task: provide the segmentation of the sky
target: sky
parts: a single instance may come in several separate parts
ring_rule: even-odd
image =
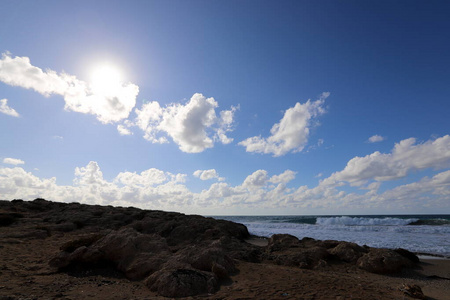
[[[450,1],[235,1],[110,1],[19,1],[1,0],[0,6],[0,199],[34,199],[39,197],[55,201],[135,207],[209,215],[446,214],[450,211]]]

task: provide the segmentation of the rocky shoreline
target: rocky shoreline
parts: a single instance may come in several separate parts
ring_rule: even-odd
[[[416,282],[428,279],[415,270],[422,269],[422,264],[416,255],[404,249],[380,249],[339,241],[320,241],[309,238],[299,239],[289,235],[274,235],[263,245],[248,242],[251,237],[246,226],[228,221],[178,213],[118,207],[53,202],[42,199],[37,199],[29,202],[20,200],[0,201],[0,274],[1,280],[0,299],[85,299],[90,297],[100,299],[157,299],[167,297],[181,297],[221,299],[333,299],[359,298],[364,299],[396,299],[400,296],[426,299]],[[389,284],[384,287],[373,282],[384,278],[393,282],[408,278],[396,288]],[[447,278],[442,276],[436,280],[446,288]]]

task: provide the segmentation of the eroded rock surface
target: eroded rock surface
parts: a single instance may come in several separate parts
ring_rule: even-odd
[[[274,235],[269,239],[266,247],[255,246],[244,241],[251,236],[246,227],[241,224],[193,215],[189,216],[180,213],[144,210],[133,208],[91,205],[59,203],[39,199],[29,202],[20,200],[8,201],[0,201],[0,225],[4,229],[1,240],[12,243],[19,242],[23,239],[62,241],[58,245],[60,251],[53,254],[48,260],[48,267],[54,272],[88,272],[97,268],[108,268],[126,276],[129,280],[142,281],[152,291],[166,297],[183,297],[216,292],[220,287],[221,282],[232,282],[229,278],[238,272],[237,261],[290,266],[303,269],[324,269],[335,264],[347,264],[375,273],[393,273],[413,265],[417,258],[413,253],[403,249],[392,250],[384,249],[376,249],[347,242],[331,241],[320,241],[310,238],[299,239],[291,235],[283,234]],[[9,227],[20,226],[20,230],[8,230]]]

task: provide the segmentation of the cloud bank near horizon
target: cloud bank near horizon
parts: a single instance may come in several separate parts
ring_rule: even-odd
[[[363,158],[357,157],[350,160],[345,168],[320,181],[316,187],[300,186],[293,186],[292,182],[295,178],[296,172],[289,170],[270,176],[266,170],[258,170],[247,176],[238,186],[232,186],[221,180],[215,169],[195,171],[192,175],[203,180],[219,179],[206,189],[196,193],[191,191],[186,184],[189,178],[187,174],[175,174],[152,168],[139,173],[121,172],[111,181],[105,180],[99,165],[92,160],[86,167],[76,167],[72,186],[57,185],[55,177],[47,179],[38,177],[20,167],[0,167],[0,194],[7,199],[21,198],[29,200],[39,197],[57,201],[107,205],[136,206],[141,208],[175,210],[186,212],[207,212],[212,210],[237,208],[250,211],[281,210],[285,208],[316,212],[332,207],[337,211],[353,210],[368,211],[388,208],[392,211],[413,211],[418,208],[431,209],[435,212],[449,208],[450,184],[450,170],[439,172],[430,177],[426,176],[414,182],[406,183],[379,193],[379,189],[383,182],[405,177],[409,171],[430,169],[441,170],[450,167],[450,135],[445,136],[419,144],[413,138],[400,141],[394,147],[391,153],[373,153]],[[355,186],[357,191],[352,192],[343,188]],[[424,153],[435,153],[425,160],[423,158]],[[396,168],[403,165],[403,169]]]

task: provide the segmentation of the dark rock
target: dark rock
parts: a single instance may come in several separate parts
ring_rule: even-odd
[[[402,248],[397,248],[399,249],[395,249],[394,251],[404,257],[415,263],[419,263],[420,261],[418,257],[418,256],[411,252],[407,250]]]
[[[202,294],[213,293],[217,290],[218,284],[215,276],[209,273],[197,271],[197,270],[188,269],[166,270],[165,269],[152,274],[146,281],[146,285],[152,290],[165,297],[185,297]]]
[[[18,218],[23,218],[23,214],[15,212],[6,212],[4,213],[0,213],[0,226],[8,226],[15,222]]]
[[[60,248],[60,250],[68,252],[72,252],[78,248],[82,246],[89,246],[104,236],[104,234],[94,233],[95,234],[90,234],[78,237],[78,238],[67,242],[63,244]]]
[[[348,262],[354,263],[364,254],[368,252],[366,249],[354,243],[346,242],[340,242],[337,246],[333,248],[328,250],[330,254],[338,258],[343,261]]]
[[[401,291],[406,295],[416,299],[427,299],[423,293],[419,285],[412,285],[404,284],[398,289]]]
[[[323,266],[322,260],[326,260],[329,255],[326,249],[319,247],[314,247],[310,248],[295,248],[285,251],[287,250],[272,253],[265,257],[267,260],[272,261],[279,265],[294,266],[306,269],[311,269],[316,267],[320,264]]]
[[[185,256],[193,268],[204,271],[212,272],[217,275],[220,279],[228,278],[230,274],[236,272],[236,268],[234,263],[232,259],[227,255],[223,249],[217,247],[209,248],[210,247],[201,250],[193,248],[191,252]],[[216,272],[214,272],[214,267],[215,265]]]
[[[360,257],[357,262],[357,266],[360,268],[373,273],[384,274],[390,274],[399,272],[405,267],[410,267],[414,264],[410,260],[402,256],[393,250],[387,249],[381,249],[371,248],[369,252]]]
[[[8,226],[15,222],[15,218],[10,214],[6,214],[2,213],[1,215],[0,213],[0,226]]]
[[[266,249],[267,252],[272,252],[289,249],[292,248],[297,248],[301,247],[301,243],[300,243],[299,239],[294,236],[287,234],[275,234],[270,237]]]

